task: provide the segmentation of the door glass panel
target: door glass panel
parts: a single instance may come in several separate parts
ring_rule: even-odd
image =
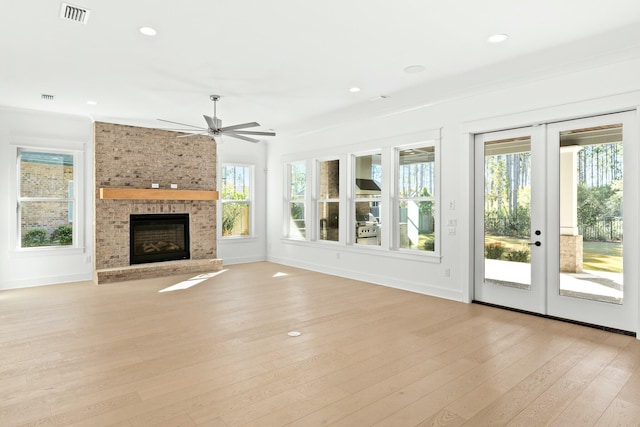
[[[623,163],[622,124],[611,125],[565,131],[560,133],[560,231],[560,295],[619,304],[623,303],[623,218]]]
[[[529,290],[531,286],[530,235],[531,213],[531,138],[527,136],[502,140],[486,141],[484,147],[484,283],[495,285],[512,287]]]

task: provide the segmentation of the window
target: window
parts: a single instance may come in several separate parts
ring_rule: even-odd
[[[381,178],[381,154],[369,154],[371,155],[354,156],[354,180],[353,184],[355,224],[355,243],[362,245],[370,245],[381,246],[381,228],[380,213],[382,182]]]
[[[302,162],[292,163],[287,165],[288,184],[287,193],[287,206],[289,218],[287,237],[297,239],[307,239],[306,229],[306,198],[307,194],[306,189],[307,188],[306,181],[307,177],[306,168],[306,163]]]
[[[436,209],[436,179],[435,145],[421,145],[397,150],[398,192],[398,240],[397,244],[399,248],[423,251],[435,251],[437,242],[435,217]]]
[[[252,193],[253,183],[252,178],[253,166],[224,164],[222,167],[221,188],[222,222],[221,227],[223,237],[242,237],[251,235],[252,211]]]
[[[67,246],[74,245],[74,229],[73,225],[74,211],[77,205],[74,193],[74,155],[68,153],[50,152],[22,149],[18,149],[18,221],[19,247],[26,248],[52,246]]]
[[[329,160],[327,161],[320,161],[318,165],[318,185],[319,183],[318,200],[319,235],[318,240],[335,241],[339,241],[339,199],[340,195],[339,190],[339,165],[339,160]]]

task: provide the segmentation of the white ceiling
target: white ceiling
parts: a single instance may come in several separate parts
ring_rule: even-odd
[[[395,0],[325,0],[317,3],[306,0],[72,0],[67,3],[91,10],[87,25],[59,19],[61,2],[50,0],[4,0],[0,14],[0,105],[14,107],[88,115],[98,120],[162,127],[157,118],[202,125],[202,115],[214,113],[209,94],[221,94],[217,112],[225,125],[254,120],[281,133],[311,130],[323,116],[347,120],[367,111],[402,108],[433,101],[429,96],[454,96],[456,91],[488,85],[536,70],[544,71],[555,67],[530,58],[552,58],[557,69],[640,46],[640,1],[636,0]],[[501,44],[487,44],[488,36],[498,33],[508,33],[509,39]],[[159,33],[154,37],[142,36],[137,29],[142,26],[153,26]],[[424,64],[426,71],[415,74],[404,73],[405,66]],[[56,95],[53,101],[41,100],[42,93]],[[362,88],[357,94],[348,91],[353,85]],[[390,96],[385,100],[371,100],[381,95]]]

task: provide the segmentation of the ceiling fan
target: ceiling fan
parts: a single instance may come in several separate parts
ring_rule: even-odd
[[[215,137],[228,136],[255,143],[260,140],[246,135],[259,136],[276,136],[275,132],[253,131],[242,130],[245,129],[260,126],[258,122],[251,122],[228,126],[223,127],[221,121],[217,116],[217,102],[220,98],[220,95],[210,95],[210,99],[214,102],[214,117],[203,115],[206,122],[207,127],[198,126],[160,119],[157,120],[164,122],[189,127],[189,129],[173,129],[171,130],[185,131],[190,133],[178,137],[188,137],[198,135],[208,135],[215,140]]]

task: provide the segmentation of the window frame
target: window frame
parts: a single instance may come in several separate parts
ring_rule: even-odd
[[[319,158],[316,159],[313,175],[315,179],[314,194],[314,218],[315,224],[314,229],[313,240],[319,242],[326,244],[339,244],[343,242],[343,234],[344,230],[343,223],[343,208],[342,199],[344,196],[343,186],[344,172],[344,160],[339,156],[329,156],[331,157]],[[324,162],[331,162],[337,160],[339,173],[338,186],[338,196],[335,198],[321,198],[321,164]],[[320,222],[321,219],[320,210],[321,203],[338,203],[338,240],[322,239],[322,228]]]
[[[348,205],[349,209],[348,216],[349,230],[354,230],[354,232],[348,234],[348,244],[361,248],[370,249],[374,248],[378,249],[383,248],[384,240],[382,235],[388,232],[381,225],[379,230],[378,243],[374,245],[370,245],[362,243],[357,243],[356,233],[357,225],[356,213],[357,211],[356,204],[362,202],[368,203],[377,202],[379,209],[379,224],[383,224],[386,212],[384,208],[385,200],[388,200],[386,189],[386,182],[385,163],[384,159],[385,155],[381,148],[380,148],[350,154],[349,183]],[[380,194],[375,197],[371,195],[368,197],[355,197],[358,191],[356,182],[357,176],[357,158],[378,155],[380,156],[381,179],[380,182]]]
[[[16,253],[29,253],[53,251],[58,252],[76,252],[85,248],[84,235],[85,220],[83,215],[84,211],[84,152],[80,148],[82,144],[70,142],[56,141],[53,145],[46,141],[38,141],[24,140],[11,145],[11,151],[15,161],[10,172],[12,183],[11,200],[14,207],[11,216],[12,227],[11,240],[11,246]],[[21,197],[21,152],[29,152],[68,155],[72,156],[73,162],[73,178],[67,188],[71,190],[71,197],[62,198],[56,197]],[[72,203],[73,207],[68,214],[71,218],[72,230],[72,243],[68,245],[53,245],[26,247],[22,247],[22,224],[21,207],[23,202],[40,202],[46,202],[50,201]],[[61,148],[62,145],[73,146],[77,145],[79,149],[67,148]]]
[[[283,232],[284,238],[299,241],[309,241],[312,235],[313,229],[310,217],[311,213],[309,207],[309,202],[311,195],[310,186],[311,170],[308,160],[302,160],[298,161],[285,162],[285,175],[284,204],[283,209],[285,213],[285,220]],[[292,203],[302,204],[303,208],[305,225],[305,233],[304,237],[292,236],[291,232],[293,221],[290,207]],[[295,197],[292,193],[292,165],[304,165],[305,171],[305,192],[302,198]]]
[[[441,209],[442,211],[440,196],[441,192],[440,183],[441,179],[440,147],[440,139],[430,139],[415,143],[394,146],[393,196],[390,201],[392,205],[392,216],[394,225],[391,249],[403,253],[427,257],[440,257],[442,236],[441,231]],[[431,196],[403,197],[400,196],[400,173],[401,169],[400,160],[400,155],[401,151],[427,147],[434,147],[434,191],[435,195]],[[406,248],[401,247],[400,240],[401,236],[400,227],[400,206],[403,201],[431,201],[436,205],[432,213],[434,221],[434,251]]]
[[[225,240],[250,239],[255,237],[255,205],[254,201],[255,197],[255,165],[235,162],[223,162],[220,166],[219,183],[218,188],[220,189],[219,194],[219,210],[218,237]],[[224,205],[232,203],[245,203],[248,205],[249,225],[249,232],[245,235],[223,235],[223,219]],[[249,190],[248,198],[242,199],[225,199],[223,195],[223,187],[224,177],[223,170],[227,167],[234,167],[248,168],[249,176],[248,184]]]

